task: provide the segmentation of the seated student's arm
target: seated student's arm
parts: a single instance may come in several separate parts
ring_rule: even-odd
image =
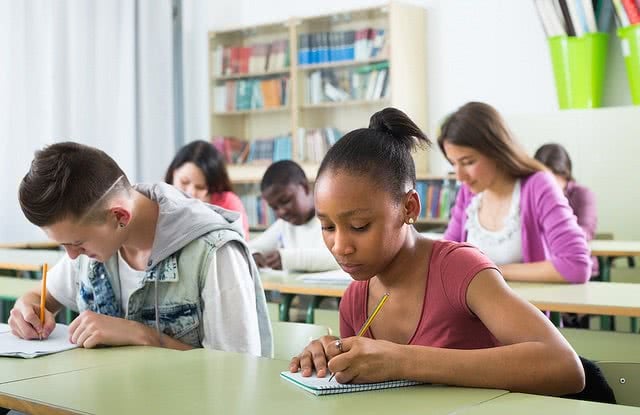
[[[334,270],[340,268],[331,252],[326,248],[300,248],[298,249],[288,248],[279,250],[281,259],[282,269],[290,270],[314,272]]]
[[[41,295],[40,288],[27,293],[18,299],[10,313],[8,323],[14,335],[23,339],[29,340],[38,339],[47,339],[55,327],[55,314],[61,309],[62,305],[47,291],[45,318],[44,326],[41,324],[39,311]]]
[[[84,348],[92,348],[103,345],[108,346],[123,346],[130,345],[162,347],[178,350],[189,350],[193,347],[163,333],[159,334],[155,327],[149,327],[142,323],[117,317],[100,314],[88,310],[83,312],[69,325],[70,341]]]
[[[534,195],[534,206],[531,211],[536,217],[537,226],[541,229],[548,248],[550,258],[546,261],[506,265],[499,267],[506,280],[521,281],[556,282],[583,283],[589,280],[591,272],[591,261],[587,241],[583,232],[577,224],[576,218],[565,197],[550,175],[537,173],[528,185],[533,187]]]
[[[249,265],[241,247],[235,242],[230,242],[219,248],[212,260],[202,294],[204,335],[203,343],[204,347],[218,350],[247,353],[257,356],[261,356],[261,344],[256,307],[256,293]]]
[[[578,224],[585,233],[588,242],[594,238],[597,226],[597,211],[595,194],[589,189],[580,185],[579,187],[575,188],[572,195],[572,207],[576,216]]]
[[[373,382],[394,379],[407,379],[441,384],[502,389],[521,392],[550,395],[562,395],[581,391],[584,387],[584,373],[580,360],[566,341],[541,312],[510,290],[499,273],[493,269],[484,269],[478,273],[468,286],[466,298],[468,307],[485,325],[503,346],[471,350],[448,349],[424,346],[404,345],[361,337],[342,338],[343,353],[335,355],[329,362],[328,367],[333,372],[337,372],[336,379],[340,382]],[[327,349],[333,347],[328,340]]]
[[[280,247],[284,221],[279,219],[258,236],[248,241],[248,245],[251,252],[258,267],[268,267],[266,259],[268,255],[277,251]]]
[[[64,301],[69,295],[73,299],[73,294],[60,295],[52,292],[52,288],[55,288],[57,283],[66,276],[72,277],[74,270],[70,259],[66,255],[51,268],[48,274],[47,296],[46,300],[45,321],[44,328],[41,324],[39,314],[40,308],[41,292],[40,288],[35,289],[25,294],[17,300],[10,314],[8,322],[12,330],[13,334],[21,338],[29,340],[42,338],[46,340],[55,327],[55,316],[65,304],[69,307],[70,303]],[[70,287],[67,291],[72,291],[72,284],[65,284]]]
[[[472,197],[469,190],[463,185],[458,192],[454,205],[451,209],[451,213],[447,228],[443,236],[444,240],[459,242],[464,242],[466,238],[464,236],[465,231],[464,228],[464,221],[466,217],[466,208],[468,204],[468,200]]]

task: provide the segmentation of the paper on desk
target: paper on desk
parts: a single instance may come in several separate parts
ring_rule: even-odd
[[[348,284],[353,281],[353,280],[349,274],[341,270],[333,270],[333,271],[306,273],[302,274],[299,278],[304,282],[309,283],[342,284]]]
[[[9,332],[0,332],[0,356],[14,357],[31,358],[49,354],[55,353],[79,347],[69,341],[69,333],[67,325],[57,324],[54,330],[47,340],[24,340],[15,336]]]
[[[0,323],[0,333],[9,332],[10,332],[10,328],[8,324]]]

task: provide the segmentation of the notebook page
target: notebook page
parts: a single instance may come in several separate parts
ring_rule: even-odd
[[[27,340],[21,339],[8,332],[0,332],[0,356],[5,356],[29,358],[59,352],[79,347],[69,341],[69,335],[68,326],[61,324],[57,324],[54,330],[46,340]]]
[[[305,273],[301,275],[298,279],[308,283],[315,283],[338,284],[350,284],[353,280],[349,274],[341,270],[333,270],[331,271],[321,272]]]
[[[406,380],[398,380],[375,383],[359,384],[340,384],[335,378],[329,381],[330,376],[328,375],[323,378],[318,378],[315,374],[310,377],[303,377],[300,372],[294,373],[289,371],[281,372],[281,377],[308,391],[317,395],[335,394],[383,389],[417,385],[422,383],[419,382]]]
[[[0,323],[0,333],[9,332],[10,332],[10,328],[8,324]]]

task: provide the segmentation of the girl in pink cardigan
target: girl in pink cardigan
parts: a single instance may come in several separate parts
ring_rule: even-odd
[[[470,242],[486,253],[499,267],[506,280],[526,281],[584,283],[590,278],[591,264],[587,242],[565,197],[543,165],[529,156],[517,145],[501,117],[494,108],[484,103],[470,102],[463,106],[446,120],[437,143],[445,156],[453,166],[458,179],[463,183],[451,213],[451,218],[443,239],[461,242]]]

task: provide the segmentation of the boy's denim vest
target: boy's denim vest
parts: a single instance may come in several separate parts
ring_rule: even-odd
[[[128,314],[124,316],[120,304],[120,281],[117,255],[112,256],[106,263],[94,261],[88,262],[88,272],[82,272],[77,298],[78,311],[90,310],[98,313],[140,322],[152,328],[156,328],[155,303],[155,282],[157,278],[159,325],[161,332],[194,347],[202,347],[203,334],[201,293],[203,289],[211,260],[217,249],[229,241],[236,240],[243,242],[237,233],[227,230],[216,230],[196,239],[177,252],[161,261],[154,267],[146,271],[142,287],[132,293],[128,302]],[[250,268],[255,268],[250,261]]]

